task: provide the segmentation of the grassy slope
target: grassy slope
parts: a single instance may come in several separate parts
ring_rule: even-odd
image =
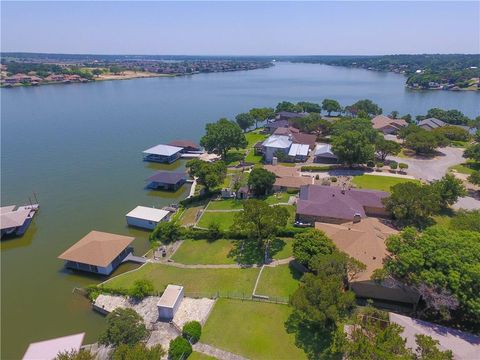
[[[203,330],[202,337],[202,342],[224,349],[251,359],[274,360],[306,359],[304,352],[295,346],[294,335],[286,332],[284,325],[291,311],[290,307],[284,305],[219,299],[216,304]]]
[[[211,222],[217,222],[220,226],[220,230],[228,230],[233,223],[234,217],[237,212],[204,212],[197,225],[200,227],[204,227],[207,228]]]
[[[199,240],[185,240],[172,258],[175,261],[184,264],[231,264],[235,263],[234,259],[227,256],[233,247],[233,241],[221,239],[215,241]]]
[[[364,189],[368,189],[385,191],[389,192],[391,187],[397,184],[407,182],[420,182],[417,180],[408,179],[396,177],[383,176],[367,175],[361,175],[359,176],[354,176],[352,182],[359,188]]]
[[[238,269],[184,269],[166,265],[158,264],[146,264],[137,270],[109,280],[105,285],[110,287],[127,289],[131,287],[135,280],[144,279],[150,280],[154,285],[156,290],[161,291],[169,284],[184,285],[186,293],[205,293],[212,294],[217,291],[251,294],[259,270],[258,268]]]
[[[287,298],[293,294],[297,288],[299,284],[300,273],[288,265],[282,265],[275,267],[265,267],[262,273],[257,287],[256,294],[262,295],[266,295],[270,297],[282,297]]]

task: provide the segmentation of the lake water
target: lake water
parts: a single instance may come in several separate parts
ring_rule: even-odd
[[[145,179],[159,168],[184,169],[183,160],[171,166],[154,165],[142,162],[141,151],[151,146],[174,139],[183,138],[198,141],[204,131],[205,124],[221,117],[230,117],[254,107],[275,106],[280,100],[321,102],[324,98],[335,98],[344,106],[364,98],[370,98],[381,106],[386,113],[396,109],[401,113],[424,114],[431,107],[455,108],[472,117],[480,115],[480,94],[472,92],[449,92],[441,91],[415,92],[404,88],[404,77],[394,74],[310,64],[277,63],[273,68],[244,72],[202,74],[189,77],[141,79],[80,84],[43,86],[27,88],[1,89],[1,205],[26,203],[36,193],[42,207],[26,234],[21,238],[1,242],[1,327],[2,359],[19,359],[30,342],[85,331],[87,343],[95,340],[104,325],[103,317],[93,312],[85,299],[72,293],[73,288],[99,282],[100,278],[65,271],[58,255],[93,229],[135,236],[134,248],[138,255],[148,251],[148,233],[127,228],[124,215],[137,205],[158,206],[176,202],[187,195],[188,186],[173,194],[144,190]]]

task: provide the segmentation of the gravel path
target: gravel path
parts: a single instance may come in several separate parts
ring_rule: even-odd
[[[220,360],[247,360],[247,358],[242,357],[242,356],[225,351],[214,347],[213,346],[201,343],[197,343],[193,345],[193,350],[197,352],[202,353],[206,355],[214,357]]]

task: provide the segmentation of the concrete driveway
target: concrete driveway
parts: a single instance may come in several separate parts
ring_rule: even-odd
[[[472,197],[466,196],[468,197],[459,198],[459,200],[454,204],[451,206],[456,210],[461,210],[459,209],[470,210],[476,210],[480,209],[480,200],[478,200]]]
[[[440,179],[445,175],[450,167],[464,162],[463,154],[464,150],[463,148],[446,147],[440,149],[439,153],[442,154],[430,159],[412,158],[404,158],[393,156],[387,158],[387,160],[392,160],[401,163],[407,163],[409,167],[406,172],[418,179],[429,181]]]

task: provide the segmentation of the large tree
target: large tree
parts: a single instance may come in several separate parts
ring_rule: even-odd
[[[338,158],[338,161],[349,165],[359,164],[363,164],[373,160],[375,151],[374,146],[364,134],[358,131],[348,131],[340,135],[334,136],[332,139],[332,150]]]
[[[306,231],[295,235],[295,239],[293,245],[293,254],[296,260],[303,265],[311,269],[316,256],[320,255],[331,254],[335,250],[335,246],[333,243],[323,232],[316,229],[310,229]]]
[[[193,177],[198,177],[197,181],[201,184],[205,186],[206,190],[209,191],[214,189],[222,184],[226,176],[227,168],[223,161],[213,162],[207,162],[197,159],[192,159],[186,163],[186,166],[189,170],[189,174]]]
[[[405,146],[410,149],[414,151],[418,154],[429,154],[433,152],[438,147],[442,145],[446,145],[445,138],[442,134],[437,134],[421,129],[423,130],[417,130],[407,135],[405,139]]]
[[[439,194],[440,204],[444,209],[452,205],[457,201],[459,197],[463,197],[467,195],[467,191],[462,181],[458,179],[454,176],[450,174],[447,174],[441,179],[433,182],[431,185],[435,191]]]
[[[107,315],[106,319],[107,327],[105,331],[99,336],[99,342],[103,344],[117,346],[121,344],[132,346],[143,340],[145,340],[149,333],[146,327],[143,319],[135,310],[128,308],[117,308]]]
[[[372,144],[376,142],[377,138],[381,136],[378,131],[373,128],[370,120],[361,118],[357,119],[351,119],[347,118],[335,122],[332,127],[332,132],[334,136],[338,136],[348,131],[357,131],[363,134]]]
[[[331,99],[324,99],[322,102],[322,109],[328,113],[328,116],[331,116],[331,113],[334,112],[339,112],[342,110],[341,106],[338,101]]]
[[[382,162],[385,161],[386,157],[392,155],[396,155],[400,152],[401,148],[400,144],[394,141],[384,139],[383,137],[379,137],[375,143],[375,151],[377,155],[381,160]]]
[[[206,125],[206,134],[201,138],[200,143],[207,151],[216,153],[220,155],[225,159],[229,150],[233,148],[237,149],[246,147],[247,141],[241,128],[235,123],[225,118],[223,118],[214,123],[210,123]]]
[[[249,112],[249,113],[252,117],[253,118],[255,123],[255,127],[258,128],[258,124],[259,122],[263,123],[267,120],[272,119],[275,117],[275,112],[273,108],[263,107],[265,108],[252,108]]]
[[[244,132],[255,124],[255,120],[251,114],[249,113],[239,113],[235,118],[236,121],[239,126]]]
[[[392,236],[387,240],[387,246],[392,255],[387,260],[385,267],[392,276],[415,286],[424,285],[438,296],[423,296],[427,304],[428,315],[436,319],[448,318],[453,315],[451,321],[469,326],[478,330],[480,325],[480,233],[474,231],[452,230],[436,226],[426,229],[422,234],[410,228],[398,235]],[[458,303],[459,308],[455,309],[455,302],[436,301],[445,297],[450,293]]]
[[[415,224],[413,225],[423,226],[429,218],[431,216],[439,211],[441,202],[439,193],[431,186],[427,185],[423,185],[413,182],[406,182],[394,185],[391,189],[391,196],[383,200],[386,208],[399,222],[405,225]]]
[[[256,241],[259,248],[263,250],[265,255],[265,261],[268,261],[269,255],[269,247],[271,240],[273,240],[279,230],[287,225],[289,214],[286,208],[282,206],[270,206],[264,201],[252,199],[244,201],[243,206],[243,210],[236,214],[232,228],[235,231],[244,233],[249,241]]]
[[[367,115],[368,116],[373,116],[382,114],[383,110],[376,104],[372,101],[368,99],[363,99],[365,100],[360,100],[353,104],[347,107],[348,112],[349,112],[353,115],[358,116],[362,113]]]
[[[298,102],[297,105],[298,106],[302,109],[303,112],[314,113],[320,113],[322,109],[320,105],[315,103],[302,101],[304,102]]]
[[[249,189],[253,192],[255,196],[264,196],[272,192],[273,185],[275,182],[276,178],[275,174],[265,169],[261,168],[256,168],[251,171],[248,179],[248,183]]]
[[[281,101],[283,102],[278,103],[275,109],[275,111],[276,113],[284,111],[291,112],[295,112],[300,113],[302,110],[303,109],[299,106],[291,102],[285,101]]]

